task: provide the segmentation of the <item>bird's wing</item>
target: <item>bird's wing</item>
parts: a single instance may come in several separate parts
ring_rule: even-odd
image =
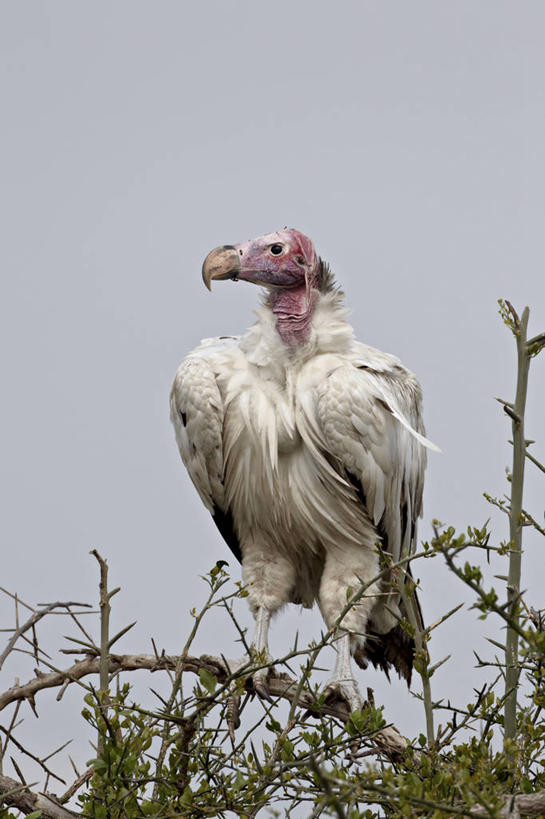
[[[421,410],[421,392],[417,380],[394,358],[362,347],[365,353],[335,367],[315,388],[316,420],[329,451],[340,463],[348,479],[355,487],[382,539],[382,547],[390,553],[394,562],[415,549],[416,522],[422,511],[422,496],[427,447],[437,449],[425,438]]]
[[[183,361],[176,373],[170,396],[171,418],[175,431],[176,439],[183,462],[205,506],[211,513],[220,532],[237,558],[241,559],[240,545],[234,529],[232,518],[225,501],[223,440],[224,402],[216,379],[214,359],[235,342],[234,338],[206,340]]]
[[[320,440],[347,483],[351,484],[375,526],[383,550],[389,552],[394,563],[415,551],[417,519],[422,511],[423,480],[426,461],[426,448],[438,449],[425,438],[421,410],[421,392],[417,381],[395,358],[356,344],[355,354],[329,367],[313,389],[317,448]],[[368,660],[387,671],[392,665],[410,684],[414,644],[398,622],[400,618],[408,616],[408,605],[418,623],[422,624],[422,615],[416,594],[400,599],[403,587],[388,574],[383,577],[384,594],[371,613],[365,645],[355,653],[355,659],[364,668]],[[405,573],[398,570],[394,576],[403,583]],[[404,569],[410,576],[410,565]]]

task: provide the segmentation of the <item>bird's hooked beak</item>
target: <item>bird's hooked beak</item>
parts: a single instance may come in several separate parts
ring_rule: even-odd
[[[206,257],[202,269],[202,278],[207,289],[211,290],[211,284],[212,280],[221,280],[232,279],[236,280],[241,270],[241,259],[239,251],[232,245],[224,245],[213,249]]]

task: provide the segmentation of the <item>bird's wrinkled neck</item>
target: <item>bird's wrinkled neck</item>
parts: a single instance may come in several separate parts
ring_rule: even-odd
[[[270,294],[269,302],[276,319],[276,327],[283,342],[290,347],[295,348],[300,346],[308,341],[310,336],[312,318],[316,299],[316,292],[306,284],[298,288],[274,291]]]

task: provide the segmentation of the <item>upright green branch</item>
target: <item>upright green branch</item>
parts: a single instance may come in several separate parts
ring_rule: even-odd
[[[408,620],[413,631],[413,637],[415,646],[414,667],[421,677],[422,683],[422,698],[424,706],[426,722],[426,733],[428,745],[431,749],[435,741],[433,704],[430,679],[435,669],[430,669],[429,664],[430,659],[428,650],[426,645],[429,634],[424,627],[418,604],[415,595],[415,586],[411,576],[407,574],[406,580],[400,583],[400,591],[405,607]]]
[[[520,319],[510,302],[500,303],[502,316],[514,334],[517,347],[517,374],[516,395],[514,404],[504,402],[504,409],[512,421],[513,445],[513,462],[511,480],[511,492],[509,514],[510,542],[507,600],[511,619],[517,624],[520,614],[520,594],[523,518],[523,494],[526,447],[524,424],[530,361],[533,352],[527,340],[527,331],[529,315],[529,308],[525,307]],[[516,734],[517,691],[520,671],[518,659],[519,633],[512,625],[508,625],[505,650],[506,682],[504,737],[506,741],[514,739]]]
[[[116,588],[110,592],[108,588],[108,564],[94,548],[91,553],[98,561],[100,568],[100,581],[99,585],[100,599],[100,663],[99,678],[101,711],[105,719],[107,718],[107,710],[109,702],[109,684],[110,680],[109,663],[110,640],[109,635],[109,625],[111,608],[110,600],[120,589]],[[103,737],[99,731],[97,751],[100,757],[103,747]]]

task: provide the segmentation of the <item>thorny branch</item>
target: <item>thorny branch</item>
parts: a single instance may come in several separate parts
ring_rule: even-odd
[[[537,530],[542,529],[523,508],[523,499],[525,464],[528,454],[524,428],[529,370],[532,357],[538,354],[543,346],[543,334],[528,340],[527,333],[530,310],[525,307],[520,318],[509,301],[500,302],[500,309],[505,322],[510,328],[516,341],[517,357],[517,377],[515,401],[512,405],[504,401],[504,409],[511,419],[512,425],[513,457],[509,511],[509,526],[510,542],[509,565],[507,585],[507,600],[511,622],[507,628],[505,651],[505,742],[514,739],[517,733],[517,694],[520,671],[519,664],[519,630],[517,626],[519,618],[519,608],[523,528],[526,521],[531,522]]]
[[[131,655],[113,655],[109,655],[108,673],[112,675],[121,671],[129,672],[143,670],[154,672],[162,670],[190,672],[198,675],[201,669],[213,674],[220,683],[227,683],[230,678],[222,658],[206,655],[200,656],[162,655],[158,658],[154,655],[145,654]],[[31,679],[27,683],[15,686],[0,694],[0,711],[13,702],[33,698],[38,691],[62,686],[66,680],[77,681],[85,677],[100,673],[100,657],[88,657],[67,668]],[[378,733],[373,740],[383,753],[397,760],[409,746],[408,741],[392,726]],[[309,691],[299,691],[298,696],[298,704],[303,708],[311,709],[318,714],[328,715],[346,722],[350,714],[348,706],[342,702],[317,706],[314,696]],[[293,702],[299,683],[287,674],[278,672],[268,680],[268,686],[272,697]]]
[[[99,586],[100,598],[99,602],[100,610],[100,651],[99,670],[100,688],[99,693],[100,705],[103,717],[107,719],[109,699],[108,695],[110,678],[109,669],[109,650],[110,646],[109,629],[110,614],[111,612],[110,599],[119,591],[119,587],[111,591],[108,590],[108,568],[107,563],[101,556],[95,548],[90,552],[96,559],[100,567],[100,579]],[[99,732],[97,746],[98,756],[102,754],[103,738]]]
[[[26,814],[41,810],[41,816],[45,819],[72,819],[80,815],[62,806],[53,798],[47,795],[31,791],[29,786],[24,785],[6,776],[0,776],[0,804],[16,808]]]

